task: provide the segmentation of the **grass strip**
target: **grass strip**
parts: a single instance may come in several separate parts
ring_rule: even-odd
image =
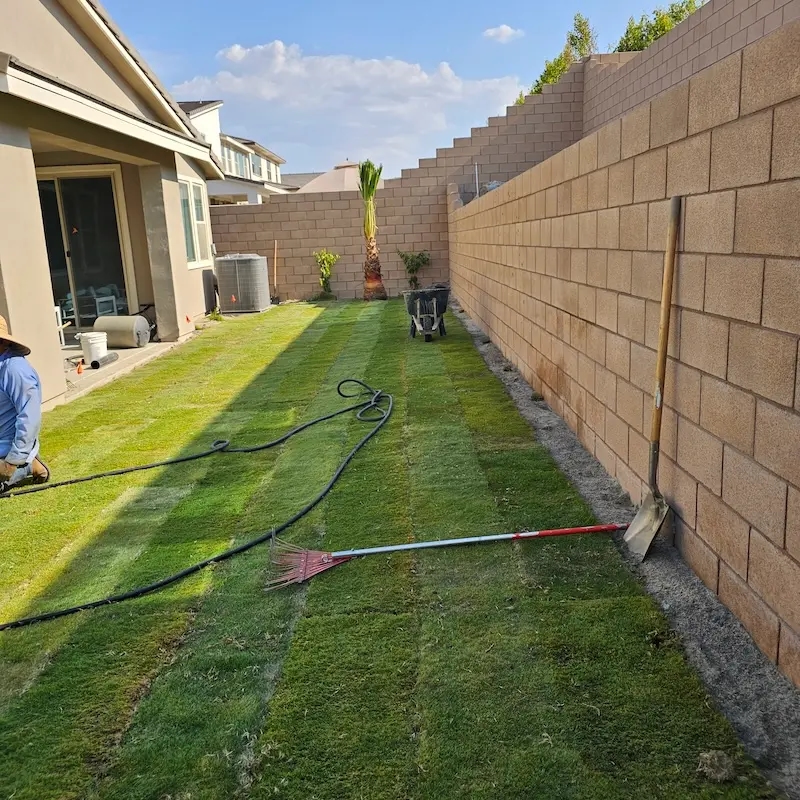
[[[16,666],[13,690],[0,700],[0,795],[31,798],[270,797],[301,798],[694,798],[752,800],[774,796],[703,691],[660,612],[624,565],[610,539],[597,536],[459,548],[361,559],[322,574],[304,587],[264,596],[265,560],[250,556],[133,606],[105,610],[94,618],[0,642],[0,665]],[[235,427],[242,441],[258,441],[335,405],[335,381],[353,374],[396,395],[396,416],[359,456],[323,505],[290,535],[295,543],[328,549],[588,523],[592,513],[539,444],[456,320],[432,343],[406,339],[407,317],[401,303],[332,305],[325,313],[299,305],[195,341],[194,370],[175,364],[180,383],[172,386],[169,366],[106,396],[119,401],[120,416],[103,419],[111,449],[96,462],[162,449],[174,414],[199,437],[176,427],[172,451],[204,442],[211,431]],[[78,595],[88,581],[130,585],[284,517],[310,495],[365,427],[344,417],[319,434],[242,464],[222,463],[126,484],[121,500],[108,493],[93,522],[79,501],[38,509],[42,520],[54,523],[84,514],[85,540],[72,527],[44,547],[52,575],[40,586],[28,554],[6,574],[7,604],[18,586],[27,591],[23,607]],[[92,412],[105,408],[92,393],[84,409],[68,407],[52,434],[68,459],[70,435],[91,429]],[[721,748],[735,759],[737,781],[714,785],[695,771],[701,751]],[[193,395],[184,385],[201,367],[210,377]],[[255,371],[251,361],[269,351],[269,364]],[[154,520],[152,534],[142,535],[139,520]],[[137,432],[125,439],[125,419]]]
[[[52,654],[25,692],[8,703],[0,718],[0,788],[21,797],[77,797],[112,763],[114,751],[137,703],[188,627],[213,577],[207,572],[163,592],[128,604],[3,636],[2,656],[9,660],[41,650],[56,639]],[[116,586],[140,585],[225,547],[237,533],[237,525],[277,455],[274,451],[259,455],[222,457],[197,463],[190,472],[193,491],[173,507],[147,535],[143,549],[114,576]],[[261,337],[246,328],[231,328],[229,340],[221,339],[211,351],[215,354],[222,344],[238,355],[225,362],[231,369],[230,382],[240,390],[223,392],[214,413],[257,414],[268,392],[307,368],[305,355],[333,362],[349,336],[359,310],[355,306],[334,308],[329,322],[322,318],[310,349],[290,342],[278,347],[275,361],[264,363],[265,339],[276,331],[261,319]],[[123,506],[99,537],[98,546],[112,554],[125,543],[132,525]],[[94,593],[96,585],[72,582],[69,571],[38,604]],[[173,402],[159,407],[174,433],[169,443],[188,433],[182,427],[185,418],[179,405],[184,393],[179,389]],[[172,487],[188,478],[174,469],[152,479],[151,487]],[[127,387],[115,385],[119,392],[152,391],[145,374],[138,384],[131,378]],[[81,578],[80,564],[94,551],[91,545],[73,560]],[[193,442],[205,441],[213,431],[207,430],[198,436],[196,428],[190,432]],[[275,384],[272,379],[272,364],[277,364]],[[300,324],[294,335],[300,335],[306,326]],[[248,365],[249,373],[242,374],[243,364]],[[283,421],[280,413],[272,421]],[[102,571],[95,578],[104,580]]]
[[[414,795],[416,738],[413,693],[417,675],[418,628],[409,555],[361,559],[325,573],[310,583],[303,618],[299,621],[261,741],[263,759],[260,780],[253,788],[252,797],[323,798],[365,797],[390,800]],[[405,328],[396,302],[383,307],[374,354],[365,372],[366,381],[395,395],[395,415],[379,436],[371,442],[331,494],[325,506],[325,538],[316,544],[327,550],[411,540],[407,470],[403,446]]]
[[[98,784],[96,796],[104,798],[140,798],[188,793],[194,798],[230,797],[247,791],[256,777],[260,756],[257,744],[266,710],[306,594],[303,588],[266,594],[268,550],[265,546],[221,566],[215,572],[214,590],[206,597],[173,663],[162,671],[141,703],[115,757],[115,763],[107,778]],[[346,434],[352,417],[341,416],[308,430],[286,445],[268,479],[251,498],[246,510],[239,516],[235,540],[240,541],[292,515],[324,486],[350,446]],[[346,403],[336,392],[337,381],[350,376],[359,377],[374,345],[372,310],[364,308],[341,333],[347,339],[328,353],[321,348],[313,368],[304,360],[303,365],[315,378],[314,386],[292,371],[274,393],[301,410],[303,418],[314,418]],[[311,542],[324,526],[322,509],[318,507],[285,534],[294,542]],[[171,731],[171,746],[163,747]],[[361,424],[361,436],[368,426]]]

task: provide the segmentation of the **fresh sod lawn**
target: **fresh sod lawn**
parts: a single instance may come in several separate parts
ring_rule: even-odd
[[[583,537],[378,556],[350,562],[299,586],[264,594],[269,572],[266,546],[147,598],[0,636],[0,798],[54,798],[322,798],[761,798],[773,796],[687,665],[663,618],[606,537]],[[338,380],[356,376],[395,395],[394,417],[355,459],[326,501],[285,535],[293,543],[329,549],[593,522],[590,510],[553,464],[453,318],[446,339],[408,340],[405,309],[395,303],[292,305],[213,328],[157,362],[46,416],[43,447],[58,478],[195,451],[219,437],[251,445],[347,403],[335,394]],[[345,454],[369,428],[344,415],[310,430],[277,449],[248,456],[224,456],[1,502],[0,619],[9,619],[145,583],[269,528],[290,516],[318,492]],[[716,785],[696,772],[700,752],[722,749],[735,759],[737,780]]]

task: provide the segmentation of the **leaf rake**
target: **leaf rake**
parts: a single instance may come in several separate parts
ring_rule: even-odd
[[[275,575],[267,584],[267,590],[277,589],[307,581],[318,574],[357,557],[411,550],[416,550],[473,544],[541,538],[560,536],[618,532],[627,529],[629,524],[625,523],[518,532],[391,545],[330,552],[311,550],[298,547],[275,537],[271,545],[271,562]]]

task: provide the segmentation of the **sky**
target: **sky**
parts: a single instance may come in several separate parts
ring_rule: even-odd
[[[267,0],[104,0],[109,12],[177,100],[223,100],[222,126],[225,133],[255,139],[287,160],[283,173],[326,171],[340,161],[370,159],[383,164],[385,177],[399,176],[401,168],[416,166],[419,158],[434,157],[436,148],[450,146],[454,137],[468,136],[471,127],[483,125],[490,116],[500,115],[539,74],[546,58],[553,58],[561,49],[576,10],[588,16],[597,33],[601,51],[611,49],[624,30],[628,18],[650,11],[656,2],[638,5],[641,0],[589,0],[580,6],[513,0],[373,0],[288,0],[278,3]]]

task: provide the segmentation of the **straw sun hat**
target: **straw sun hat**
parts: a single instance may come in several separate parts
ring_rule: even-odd
[[[9,334],[8,325],[6,319],[2,316],[0,316],[0,340],[6,341],[16,345],[21,350],[23,355],[29,355],[32,350],[13,336]]]

